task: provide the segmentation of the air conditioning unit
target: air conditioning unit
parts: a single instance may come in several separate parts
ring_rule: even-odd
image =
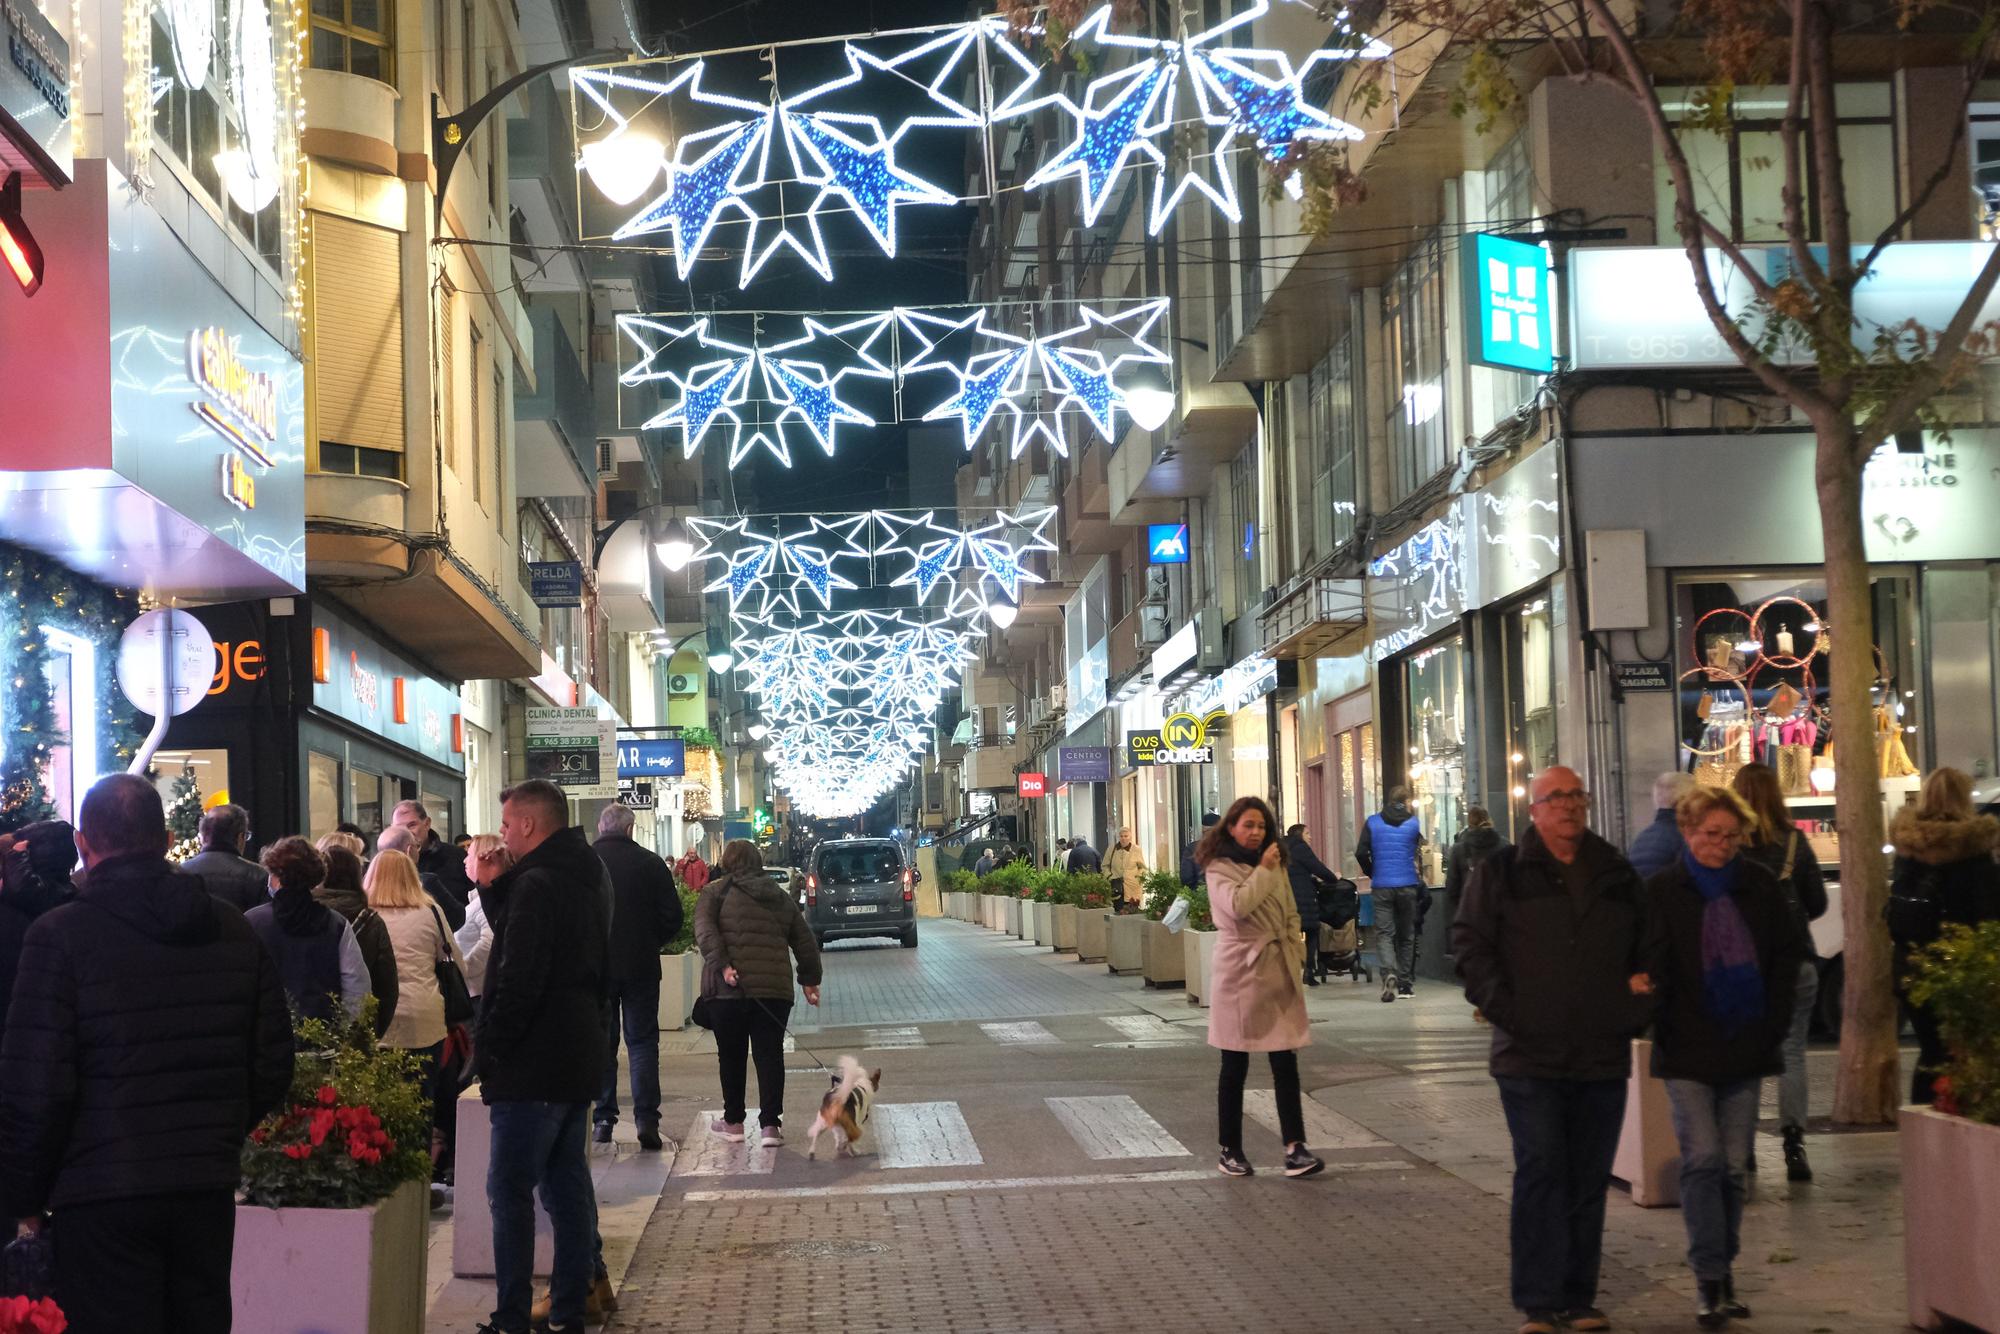
[[[608,438],[598,438],[595,443],[596,463],[596,472],[599,480],[613,480],[617,476],[618,468],[615,458],[613,441]]]
[[[1068,703],[1067,689],[1066,685],[1056,685],[1051,687],[1049,698],[1049,706],[1050,712],[1066,711]]]
[[[668,676],[667,683],[669,696],[680,697],[694,696],[700,692],[700,680],[695,674],[685,673],[673,673]]]

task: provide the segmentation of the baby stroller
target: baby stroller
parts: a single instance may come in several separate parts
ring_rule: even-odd
[[[1318,978],[1324,982],[1330,974],[1346,974],[1353,984],[1372,979],[1361,958],[1361,940],[1358,925],[1358,888],[1353,881],[1341,879],[1321,886],[1318,891],[1319,918],[1318,925]]]

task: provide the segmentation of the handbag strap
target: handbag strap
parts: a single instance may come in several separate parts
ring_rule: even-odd
[[[1790,833],[1786,855],[1779,876],[1780,882],[1789,882],[1795,866],[1800,841],[1802,837],[1797,830],[1793,829]]]
[[[435,902],[428,904],[431,915],[440,932],[439,953],[436,962],[440,964],[449,963],[456,965],[456,960],[452,955],[450,942],[453,938]]]

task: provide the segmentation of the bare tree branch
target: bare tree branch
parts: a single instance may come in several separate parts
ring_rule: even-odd
[[[1869,414],[1867,420],[1859,425],[1855,447],[1861,460],[1866,461],[1883,442],[1914,419],[1919,407],[1945,385],[1983,308],[2000,281],[2000,244],[1995,244],[1991,250],[1960,307],[1938,337],[1930,356],[1916,366],[1908,383]]]
[[[1808,228],[1804,214],[1804,191],[1801,143],[1804,134],[1803,113],[1805,46],[1806,0],[1792,0],[1792,42],[1787,104],[1781,131],[1784,162],[1784,182],[1781,196],[1784,215],[1783,222],[1795,268],[1817,294],[1825,287],[1825,273],[1811,252]]]
[[[1879,234],[1858,267],[1858,273],[1867,274],[1883,251],[1930,201],[1936,192],[1962,162],[1960,152],[1969,124],[1969,110],[1989,63],[1986,45],[1982,44],[1980,52],[1966,70],[1958,108],[1952,119],[1951,135],[1935,169],[1906,205]]]
[[[1813,161],[1821,231],[1827,251],[1826,273],[1843,306],[1851,303],[1854,275],[1851,224],[1840,144],[1832,50],[1832,22],[1823,0],[1792,0],[1804,12],[1805,60],[1811,111],[1808,127],[1814,155]],[[1845,324],[1841,337],[1851,338],[1851,324]]]

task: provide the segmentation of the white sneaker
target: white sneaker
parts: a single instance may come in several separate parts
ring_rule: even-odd
[[[784,1138],[780,1127],[766,1127],[761,1130],[760,1137],[760,1147],[767,1149],[781,1148],[784,1143]]]
[[[744,1123],[732,1123],[718,1117],[711,1121],[710,1131],[718,1138],[730,1143],[743,1143],[746,1137]]]

